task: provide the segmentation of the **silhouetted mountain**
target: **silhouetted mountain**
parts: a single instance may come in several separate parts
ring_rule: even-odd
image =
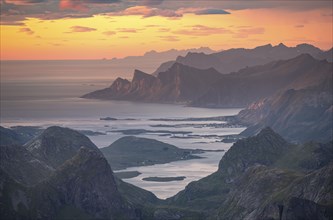
[[[199,98],[193,101],[191,105],[203,107],[245,107],[253,102],[263,98],[271,96],[279,91],[283,91],[289,89],[298,89],[320,84],[324,81],[331,80],[332,78],[332,64],[325,61],[319,61],[307,54],[303,54],[295,58],[288,60],[276,61],[260,66],[252,67],[243,69],[236,73],[225,75],[221,79],[210,86],[210,89]]]
[[[331,80],[332,64],[324,60],[320,61],[307,54],[303,54],[289,60],[275,61],[264,65],[246,68],[241,70],[236,73],[221,75],[214,69],[201,70],[183,65],[175,62],[172,67],[165,72],[160,72],[157,77],[136,70],[134,74],[132,82],[122,79],[118,79],[108,88],[90,93],[83,96],[83,98],[108,99],[115,100],[127,100],[151,102],[184,103],[192,103],[189,105],[200,107],[245,107],[254,102],[283,90],[292,89],[299,89],[318,84],[327,80]]]
[[[220,78],[222,75],[212,68],[204,70],[201,70],[183,65],[176,62],[172,67],[165,72],[159,73],[157,77],[142,72],[138,70],[135,70],[132,82],[118,78],[111,86],[111,87],[84,95],[83,98],[107,99],[122,100],[144,101],[157,102],[167,102],[178,103],[176,102],[186,103],[196,98],[203,93],[208,90],[209,86]]]
[[[319,85],[298,90],[291,89],[269,98],[266,98],[251,105],[246,109],[241,111],[237,117],[239,120],[250,125],[241,135],[251,136],[259,131],[266,126],[270,126],[289,140],[301,142],[313,140],[324,142],[326,142],[333,139],[332,117],[333,113],[332,102],[333,104],[332,85],[332,78],[328,78],[326,81]]]
[[[315,56],[316,58],[322,60],[326,60],[330,62],[333,62],[333,48],[330,49],[330,50],[322,52]]]
[[[205,53],[206,54],[215,53],[217,52],[206,47],[202,47],[200,48],[195,48],[183,50],[179,50],[173,49],[165,51],[158,52],[153,50],[145,53],[144,55],[138,56],[130,56],[122,58],[114,58],[109,61],[111,65],[116,67],[121,66],[127,67],[117,71],[121,74],[129,74],[135,69],[140,69],[145,71],[151,74],[160,64],[169,60],[175,60],[179,56],[185,56],[189,52]]]
[[[168,144],[152,139],[135,137],[133,136],[127,136],[121,138],[114,142],[109,146],[101,149],[101,151],[110,164],[113,170],[123,169],[128,167],[139,166],[151,165],[155,164],[168,163],[173,161],[201,158],[192,154],[195,153],[200,153],[203,151],[197,150],[180,149],[175,146]]]
[[[201,69],[214,68],[221,73],[226,74],[237,71],[244,68],[249,67],[266,64],[273,61],[285,59],[290,59],[302,54],[305,53],[309,54],[313,56],[319,56],[322,52],[320,49],[308,44],[301,44],[294,47],[288,47],[282,44],[275,46],[268,44],[251,49],[247,49],[241,48],[225,50],[220,52],[210,54],[198,53],[189,52],[185,57],[181,56],[177,57],[176,62],[182,63],[182,64]],[[172,64],[169,60],[168,64],[164,63],[155,71],[155,73],[166,68]]]
[[[43,131],[43,133],[25,145],[25,146],[35,157],[44,162],[55,168],[56,168],[63,164],[67,160],[73,157],[78,152],[81,147],[86,147],[97,152],[101,153],[97,147],[91,142],[89,138],[78,132],[68,128],[64,128],[56,126],[52,126]]]

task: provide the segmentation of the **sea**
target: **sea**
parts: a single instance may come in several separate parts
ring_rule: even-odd
[[[209,175],[217,170],[219,161],[227,150],[231,147],[232,143],[223,143],[221,136],[237,134],[243,131],[245,127],[233,127],[215,126],[224,123],[220,121],[174,121],[169,119],[197,118],[234,115],[242,109],[214,109],[187,107],[182,105],[144,103],[121,101],[104,101],[79,98],[86,93],[110,86],[115,79],[120,76],[131,80],[133,70],[124,65],[117,65],[107,60],[90,60],[88,61],[1,61],[0,72],[0,125],[6,127],[19,126],[39,126],[45,128],[55,125],[67,127],[79,130],[87,130],[105,133],[105,135],[99,135],[87,136],[100,148],[108,146],[125,135],[116,131],[131,129],[145,129],[153,132],[140,134],[135,136],[150,138],[174,145],[180,148],[192,149],[219,150],[198,155],[204,158],[199,159],[185,160],[149,166],[135,167],[115,171],[113,172],[132,171],[138,171],[142,175],[123,180],[152,192],[159,198],[164,199],[172,196],[184,189],[187,184]],[[143,181],[144,177],[175,177],[178,176],[186,176],[183,181],[155,182]],[[155,66],[146,65],[144,70],[148,72],[154,70]],[[117,120],[100,120],[105,117],[117,118]],[[190,135],[184,134],[177,134],[177,132],[191,132]],[[164,133],[155,133],[156,130],[164,130]]]

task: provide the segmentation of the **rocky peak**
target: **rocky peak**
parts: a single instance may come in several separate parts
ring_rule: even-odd
[[[287,143],[279,134],[275,132],[269,127],[264,127],[266,128],[262,129],[256,137],[259,141],[265,141],[263,140],[274,142],[272,143],[278,144],[282,146],[282,145],[286,145]]]
[[[83,146],[95,151],[99,154],[101,154],[98,148],[91,142],[89,138],[78,132],[72,129],[54,126],[48,128],[39,136],[30,142],[26,144],[26,148],[36,157],[41,160],[55,168],[59,167],[62,164],[67,160],[73,157],[79,150]]]
[[[115,85],[115,86],[119,87],[117,86],[122,86],[127,84],[131,84],[130,83],[127,79],[125,79],[118,77],[113,83],[111,86],[111,87]]]
[[[148,79],[155,79],[155,77],[149,74],[148,74],[136,69],[134,72],[133,79],[132,78],[132,83],[138,81]]]
[[[281,43],[276,46],[278,48],[288,48],[285,44]]]
[[[286,152],[288,148],[288,144],[279,134],[275,133],[272,129],[267,127],[262,130],[256,136],[237,141],[222,158],[219,164],[219,171],[224,173],[230,176],[229,181],[233,181],[233,177],[240,173],[242,173],[249,167],[256,164],[269,166],[273,164]]]
[[[296,50],[297,49],[304,53],[310,53],[314,52],[319,53],[322,51],[319,48],[315,47],[314,46],[309,44],[303,43],[304,44],[300,44],[296,46]]]
[[[61,213],[63,207],[69,207],[91,217],[99,219],[138,219],[132,207],[124,201],[119,192],[111,169],[106,159],[97,152],[82,146],[76,155],[71,159],[67,161],[57,169],[53,176],[45,182],[37,186],[34,191],[36,195],[38,203],[36,205],[41,212],[42,218],[47,218],[57,213]],[[53,191],[54,189],[58,190],[55,195]],[[52,196],[52,200],[48,199]],[[69,218],[72,216],[65,216]]]
[[[268,44],[260,46],[259,46],[254,49],[258,50],[267,49],[272,49],[273,48],[272,44]]]

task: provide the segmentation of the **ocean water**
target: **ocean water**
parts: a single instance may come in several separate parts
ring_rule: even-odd
[[[150,119],[179,119],[193,117],[206,117],[230,115],[236,114],[242,109],[208,109],[187,107],[180,105],[140,103],[121,101],[107,101],[89,100],[78,98],[86,93],[109,86],[116,77],[116,73],[111,73],[107,76],[99,74],[88,76],[86,71],[95,69],[99,70],[105,68],[105,63],[101,61],[101,67],[96,60],[92,68],[86,62],[83,67],[78,65],[78,61],[69,62],[47,63],[34,61],[20,61],[21,63],[9,62],[1,62],[1,91],[0,122],[1,126],[9,127],[19,125],[48,127],[54,125],[58,125],[80,130],[102,131],[106,135],[88,136],[100,148],[108,146],[116,140],[126,135],[114,131],[127,129],[168,130],[164,133],[145,133],[136,136],[151,138],[171,144],[181,148],[216,150],[225,150],[221,152],[207,152],[201,155],[203,159],[180,161],[165,164],[141,167],[132,167],[125,170],[142,172],[142,174],[134,178],[124,180],[130,183],[151,191],[160,198],[167,198],[182,190],[189,182],[197,180],[208,175],[217,170],[219,160],[232,144],[220,142],[222,135],[238,134],[246,128],[226,128],[209,126],[213,123],[219,124],[224,123],[219,121],[180,122],[168,121],[154,121]],[[175,181],[163,183],[143,181],[142,178],[152,176],[185,176],[184,181]],[[191,132],[191,136],[178,134],[170,134],[169,131],[174,132],[182,131]],[[111,117],[119,119],[115,121],[99,120],[103,117]],[[82,78],[74,74],[79,73],[81,68],[84,73]],[[25,69],[22,62],[27,62]]]

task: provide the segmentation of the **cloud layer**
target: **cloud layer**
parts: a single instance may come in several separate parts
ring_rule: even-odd
[[[229,15],[231,10],[255,9],[262,8],[283,8],[286,10],[308,10],[322,8],[332,8],[332,1],[310,0],[298,1],[294,0],[286,1],[254,0],[244,0],[236,1],[232,0],[220,1],[201,1],[179,0],[0,0],[1,7],[1,25],[17,25],[22,23],[27,18],[52,19],[91,17],[100,14],[106,14],[110,16],[119,16],[138,15],[146,18],[156,16],[166,17],[172,19],[176,19],[190,13],[200,16],[211,15]]]
[[[71,28],[71,32],[89,32],[96,31],[97,29],[89,27],[79,26],[72,26]]]

